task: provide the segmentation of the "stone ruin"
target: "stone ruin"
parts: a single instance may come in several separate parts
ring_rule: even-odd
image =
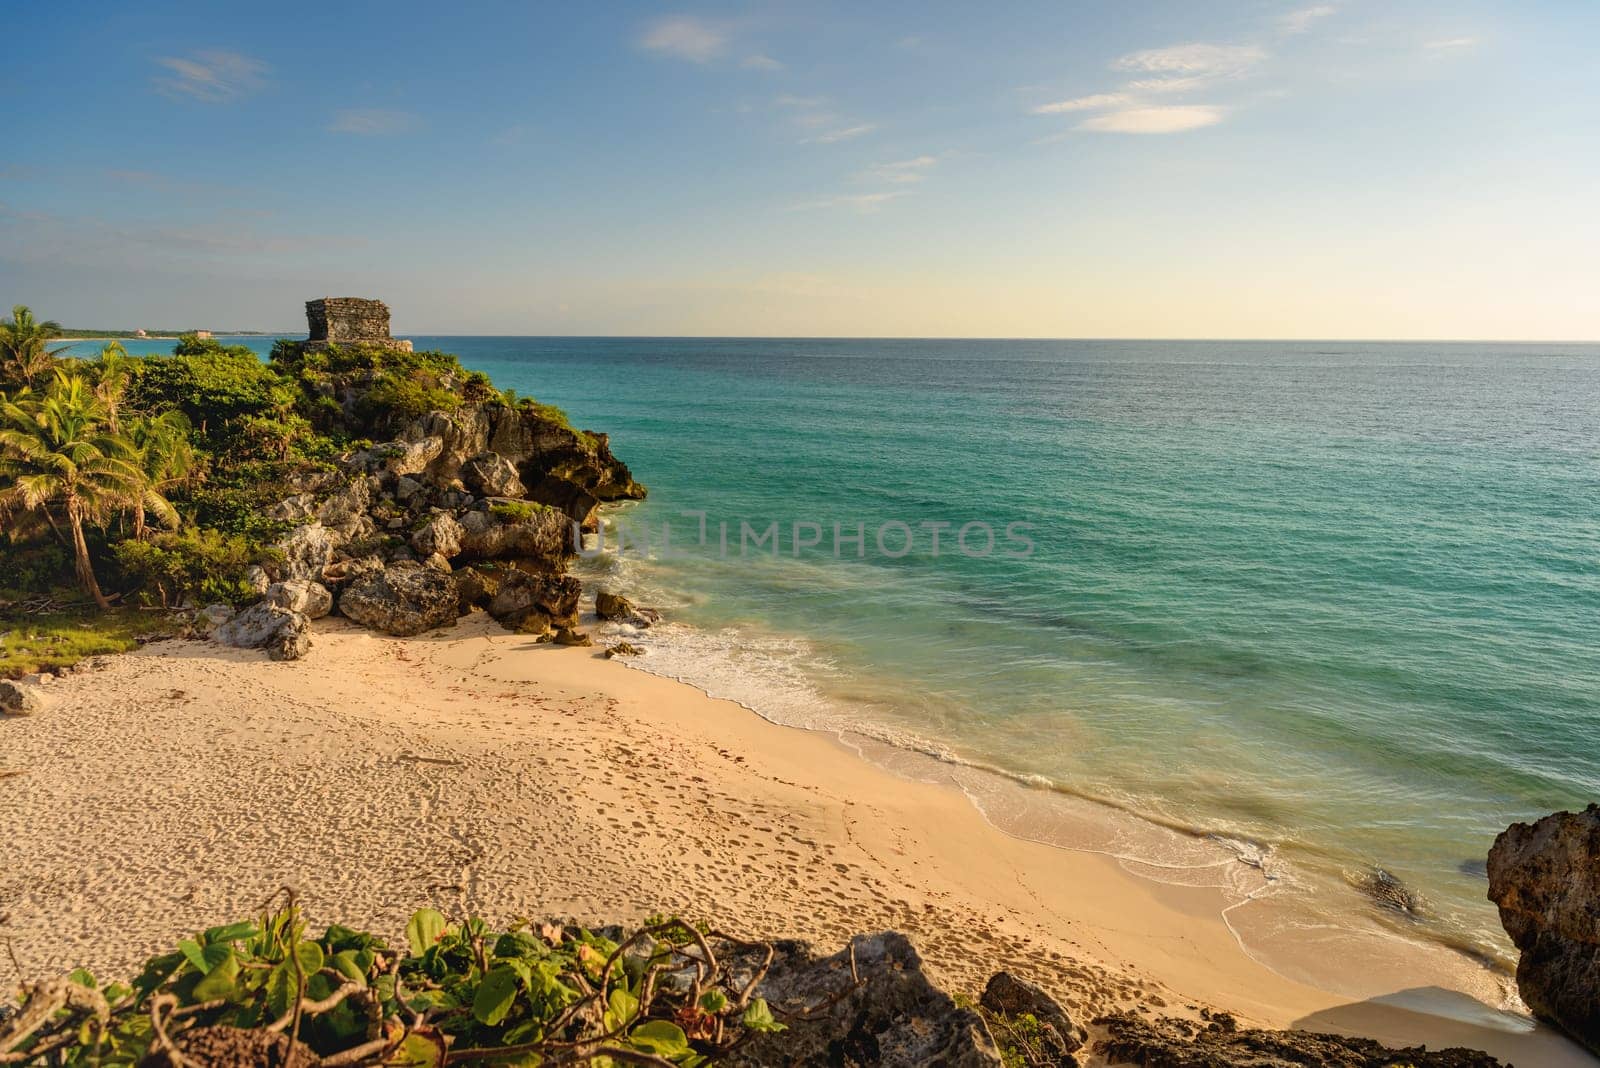
[[[326,297],[306,302],[309,337],[304,348],[311,350],[349,344],[370,345],[401,351],[412,351],[412,341],[393,339],[390,334],[390,310],[382,301],[349,297]]]

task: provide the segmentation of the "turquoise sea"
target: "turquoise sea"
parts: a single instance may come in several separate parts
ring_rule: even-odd
[[[1201,845],[1238,863],[1241,895],[1298,894],[1325,919],[1504,954],[1481,866],[1494,835],[1509,822],[1600,799],[1600,345],[1219,342],[617,339],[416,337],[417,346],[449,349],[505,387],[566,407],[577,425],[602,429],[652,495],[612,517],[653,539],[649,553],[614,550],[584,568],[669,611],[640,666],[684,678],[783,722],[841,731],[887,763],[941,764],[987,813],[1013,833],[1083,846],[1082,800],[1092,799],[1190,833],[1151,837],[1147,856],[1130,833],[1091,843],[1156,872],[1208,867]],[[1348,888],[1381,867],[1421,897],[1420,919],[1386,915]],[[965,554],[951,543],[966,523],[988,523],[997,535],[993,553]],[[777,522],[780,548],[738,546],[742,520],[758,535]],[[1010,523],[1028,524],[1029,556],[1004,534]],[[867,538],[833,551],[833,524]],[[794,523],[807,541],[818,525],[821,544],[793,553]],[[935,555],[928,524],[950,523]],[[659,551],[666,523],[674,556]]]

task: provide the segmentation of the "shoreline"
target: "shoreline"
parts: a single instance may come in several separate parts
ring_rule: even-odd
[[[411,909],[426,902],[497,917],[566,915],[598,922],[637,922],[654,911],[719,909],[719,919],[763,935],[806,937],[829,949],[857,932],[896,926],[910,934],[932,970],[951,990],[975,994],[988,972],[1011,967],[1057,993],[1081,1021],[1116,1007],[1155,1005],[1170,1015],[1217,1007],[1262,1025],[1359,1033],[1394,1044],[1466,1045],[1521,1064],[1592,1065],[1597,1061],[1550,1031],[1429,982],[1426,989],[1383,976],[1374,995],[1353,1000],[1287,977],[1254,959],[1237,936],[1220,888],[1155,882],[1110,856],[1017,838],[989,821],[960,786],[895,775],[835,736],[779,725],[682,682],[603,660],[592,650],[537,646],[475,614],[454,628],[411,639],[384,638],[338,622],[319,623],[312,653],[292,665],[202,642],[166,642],[52,684],[53,706],[37,716],[0,723],[7,763],[25,772],[0,782],[4,831],[22,862],[0,877],[0,915],[25,967],[82,963],[126,969],[192,925],[251,913],[285,878],[297,881],[314,922],[356,921],[396,933]],[[1307,963],[1327,952],[1298,932]]]

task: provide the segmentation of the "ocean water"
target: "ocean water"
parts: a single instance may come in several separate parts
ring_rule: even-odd
[[[604,430],[651,497],[608,513],[634,536],[582,568],[668,610],[670,624],[647,631],[641,667],[683,678],[782,722],[833,730],[905,773],[948,776],[1010,832],[1113,852],[1160,878],[1216,870],[1245,906],[1265,895],[1299,896],[1306,926],[1334,923],[1362,938],[1440,939],[1503,959],[1506,951],[1481,869],[1493,837],[1510,822],[1600,799],[1600,345],[1221,342],[609,339],[418,337],[523,394],[566,407],[577,425]],[[1421,896],[1418,918],[1384,913],[1350,888],[1379,867]],[[1084,812],[1101,804],[1138,817],[1109,832]],[[740,544],[741,522],[757,535],[776,522],[779,546]],[[1240,922],[1241,936],[1269,955],[1274,932]]]

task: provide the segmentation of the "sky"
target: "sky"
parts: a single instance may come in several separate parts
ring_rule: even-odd
[[[391,305],[396,334],[1600,339],[1600,5],[1588,0],[1405,2],[1286,0],[671,4],[518,2],[53,3],[24,3],[0,78],[0,300],[79,327],[303,329],[302,302],[323,295],[380,297]]]

